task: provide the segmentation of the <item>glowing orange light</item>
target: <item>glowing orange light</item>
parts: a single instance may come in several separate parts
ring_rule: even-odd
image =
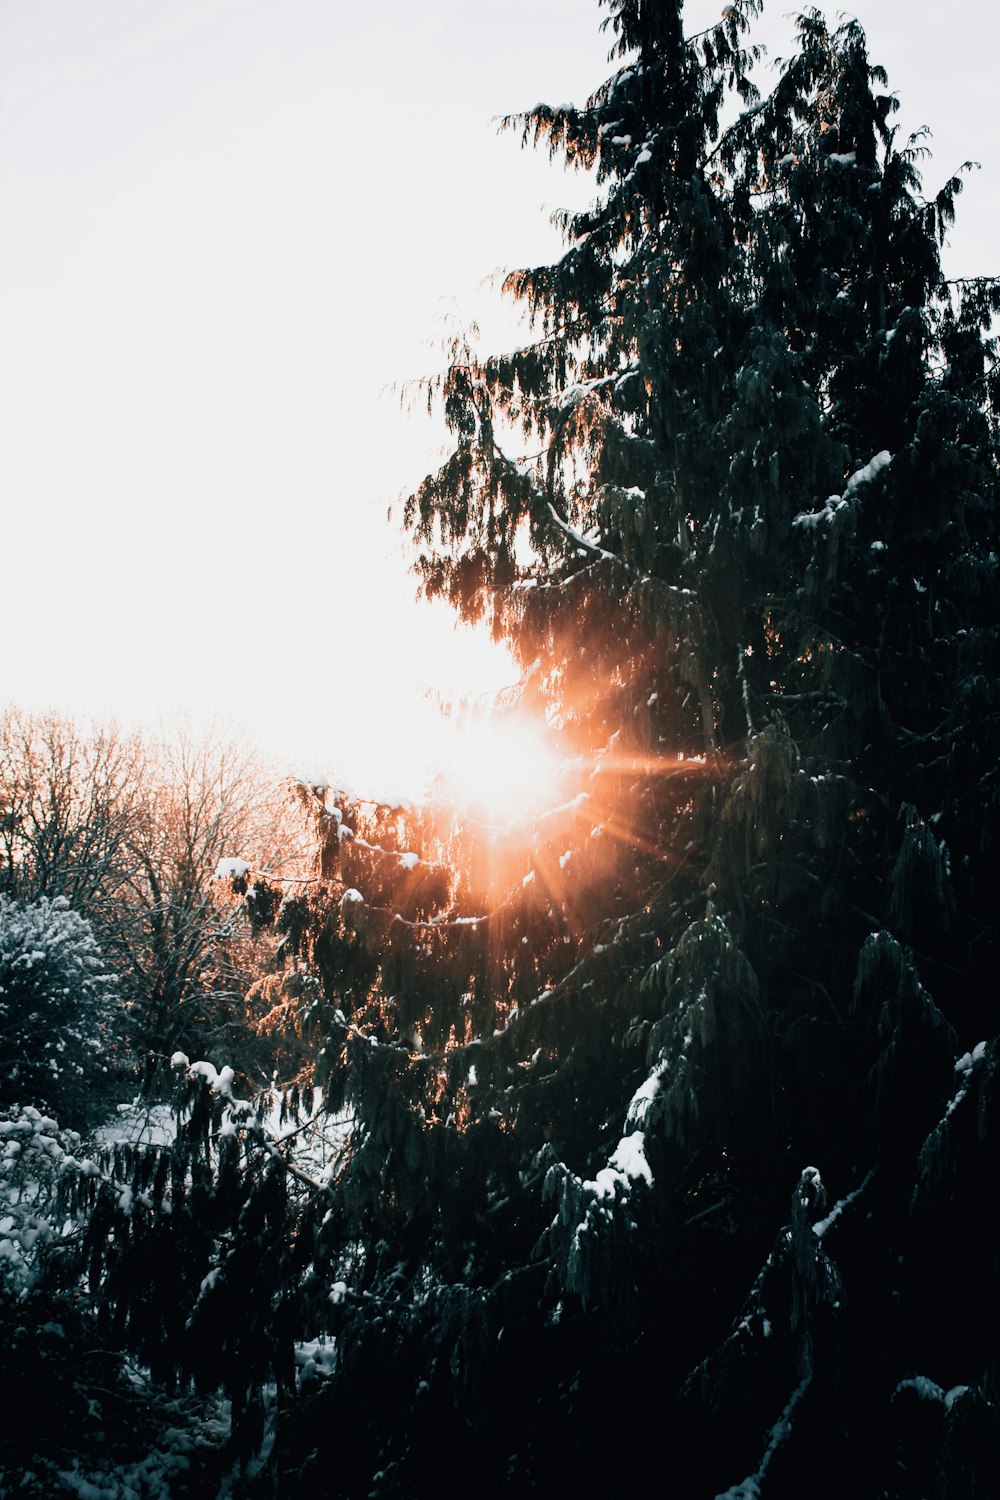
[[[535,815],[559,799],[563,768],[551,736],[540,721],[520,713],[475,718],[456,724],[447,744],[441,779],[442,788],[459,808],[492,823],[507,824]]]

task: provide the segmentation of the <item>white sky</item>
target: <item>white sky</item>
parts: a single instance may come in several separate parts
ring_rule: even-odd
[[[428,343],[447,311],[481,322],[486,347],[517,342],[510,316],[482,283],[495,268],[549,260],[559,251],[546,209],[584,197],[583,187],[496,134],[494,117],[535,103],[582,99],[608,72],[596,5],[585,0],[506,0],[501,8],[458,0],[374,0],[367,10],[345,0],[0,0],[0,606],[5,624],[0,701],[125,718],[220,714],[289,764],[323,766],[363,787],[405,777],[426,732],[415,721],[422,693],[496,687],[508,667],[453,631],[443,612],[416,605],[398,535],[385,519],[386,504],[433,468],[442,438],[436,425],[404,414],[388,386],[435,366]],[[997,12],[979,0],[951,3],[858,0],[872,51],[902,96],[902,128],[934,127],[928,191],[970,155],[984,161],[961,202],[951,261],[953,271],[992,271],[1000,163],[992,74],[1000,36]],[[759,31],[773,55],[790,51],[790,25],[774,6]],[[719,6],[703,0],[688,6],[689,25],[711,20]]]

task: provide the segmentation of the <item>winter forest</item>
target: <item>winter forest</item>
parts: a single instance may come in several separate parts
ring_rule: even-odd
[[[807,10],[779,70],[755,70],[757,0],[732,0],[708,31],[685,31],[680,0],[601,0],[611,73],[585,101],[507,118],[522,143],[592,172],[591,206],[563,216],[561,258],[508,273],[503,290],[523,312],[523,343],[499,354],[459,326],[417,397],[445,415],[452,451],[398,508],[421,590],[508,643],[522,676],[494,707],[495,736],[545,726],[517,807],[442,795],[399,805],[359,799],[331,778],[275,780],[245,750],[190,738],[169,742],[10,707],[0,729],[0,1496],[154,1500],[316,1496],[421,1500],[460,1484],[478,1496],[647,1490],[684,1500],[952,1500],[1000,1495],[999,1238],[991,1208],[1000,1148],[995,899],[989,892],[1000,792],[997,507],[1000,279],[949,279],[940,260],[965,175],[938,178],[923,138],[902,136],[889,77],[868,55],[862,23]]]

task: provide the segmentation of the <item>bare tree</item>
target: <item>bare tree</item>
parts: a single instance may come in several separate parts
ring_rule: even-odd
[[[247,989],[270,959],[270,949],[254,937],[246,908],[246,894],[254,877],[279,882],[294,857],[296,838],[287,799],[279,783],[265,772],[255,755],[214,736],[199,740],[183,734],[147,746],[140,807],[129,833],[129,873],[111,946],[132,1004],[134,1037],[145,1057],[144,1075],[148,1083],[178,1047],[208,1057],[238,1047],[246,1027],[244,1001]]]
[[[0,717],[0,892],[22,902],[61,896],[101,928],[110,916],[129,873],[128,847],[140,800],[143,754],[140,744],[111,724],[86,732],[69,720],[53,714],[29,714],[11,708]]]
[[[21,905],[60,897],[89,921],[108,963],[116,971],[124,1032],[148,1083],[178,1047],[231,1061],[247,1050],[251,1026],[245,1004],[246,991],[267,965],[271,951],[253,933],[245,899],[254,879],[276,888],[287,874],[301,874],[296,861],[306,830],[283,785],[251,753],[214,734],[198,739],[185,732],[155,740],[124,736],[114,725],[87,730],[62,717],[9,710],[0,719],[0,894]]]

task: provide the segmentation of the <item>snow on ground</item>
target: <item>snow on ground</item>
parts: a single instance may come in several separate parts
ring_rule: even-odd
[[[140,1145],[170,1145],[176,1137],[176,1123],[170,1106],[165,1104],[146,1105],[137,1099],[117,1106],[116,1114],[95,1130],[93,1140],[98,1147],[110,1147],[117,1144]]]

